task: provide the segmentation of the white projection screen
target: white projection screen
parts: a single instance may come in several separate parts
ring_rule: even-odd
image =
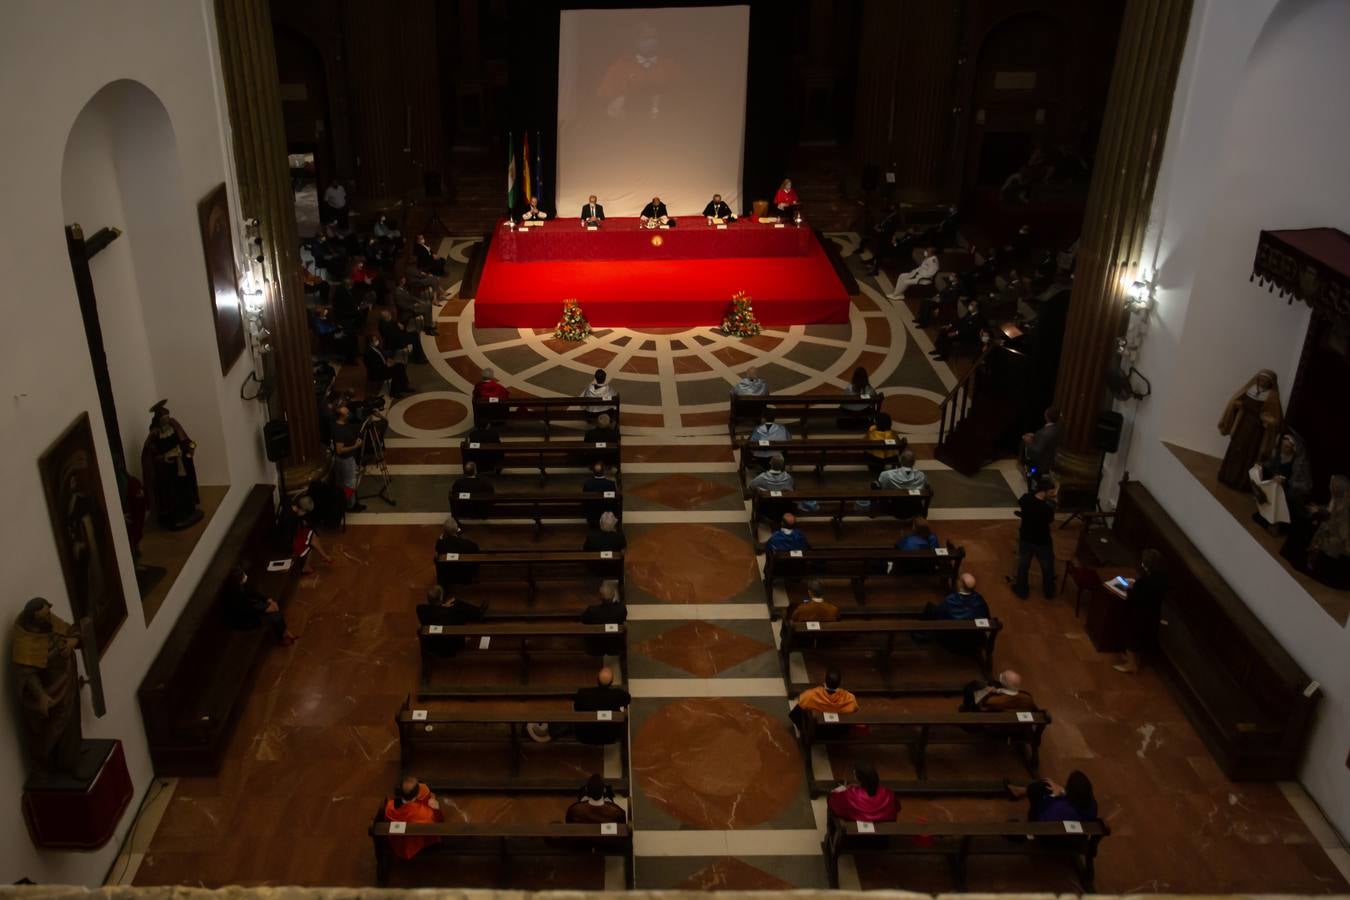
[[[713,193],[720,193],[735,212],[740,210],[745,117],[749,19],[749,6],[562,10],[560,27],[556,199],[559,217],[577,216],[590,194],[596,194],[608,217],[635,216],[653,196],[660,196],[673,216],[699,214]]]

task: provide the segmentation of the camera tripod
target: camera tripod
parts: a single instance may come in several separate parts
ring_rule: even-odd
[[[372,474],[372,480],[378,484],[378,490],[365,496],[369,498],[378,497],[391,506],[395,506],[397,501],[389,496],[390,476],[385,456],[384,432],[382,427],[388,422],[383,416],[373,413],[363,422],[359,435],[362,443],[357,458],[358,469],[355,496],[358,503],[362,499],[361,488],[368,474]]]

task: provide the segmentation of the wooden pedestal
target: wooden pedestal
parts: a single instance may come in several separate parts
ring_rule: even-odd
[[[82,744],[80,769],[94,772],[88,779],[55,775],[34,775],[27,780],[22,797],[22,808],[31,838],[36,846],[44,848],[89,850],[101,847],[111,838],[133,795],[133,789],[121,742],[114,740],[86,740]]]

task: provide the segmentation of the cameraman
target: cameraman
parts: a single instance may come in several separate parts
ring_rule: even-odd
[[[357,502],[356,496],[358,476],[357,454],[364,442],[358,435],[358,427],[350,421],[350,407],[346,400],[340,402],[335,411],[336,417],[331,427],[335,458],[335,470],[339,484],[344,492],[347,509],[352,512],[364,511],[365,506]]]

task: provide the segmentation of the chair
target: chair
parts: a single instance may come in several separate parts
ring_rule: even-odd
[[[1101,588],[1103,581],[1097,570],[1091,567],[1077,565],[1075,560],[1066,560],[1064,582],[1072,581],[1075,588],[1075,618],[1078,618],[1084,593],[1091,595]]]

